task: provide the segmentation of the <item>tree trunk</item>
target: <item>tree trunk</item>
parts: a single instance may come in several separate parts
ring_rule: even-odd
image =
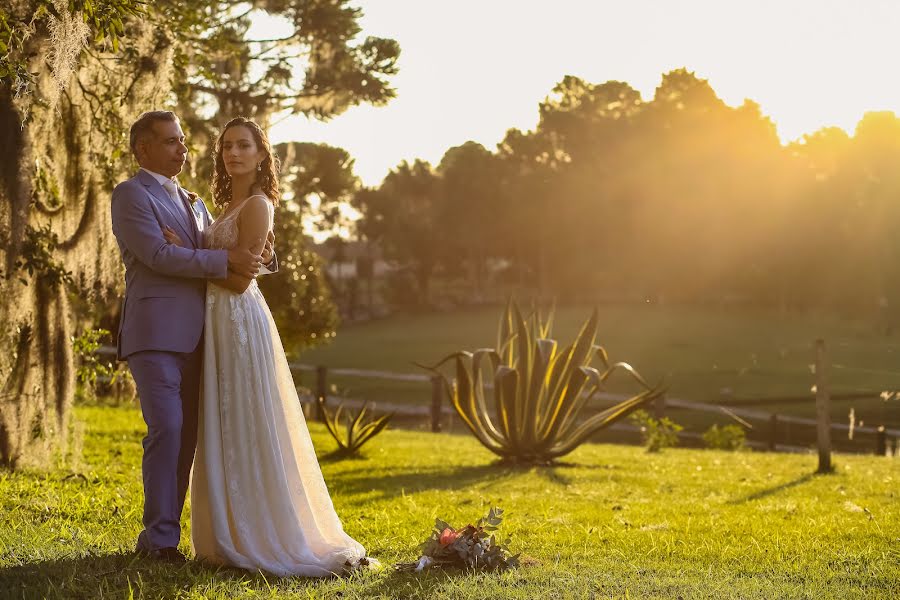
[[[35,213],[53,211],[37,197],[30,211],[29,202],[38,190],[34,190],[35,164],[41,164],[35,158],[29,138],[29,128],[22,128],[20,116],[7,89],[0,89],[0,129],[4,138],[1,145],[2,183],[0,187],[0,222],[5,235],[0,251],[3,255],[4,276],[0,281],[0,322],[5,324],[0,343],[0,465],[13,469],[21,463],[34,464],[45,462],[52,450],[59,445],[65,446],[69,414],[74,392],[74,374],[71,340],[72,332],[69,301],[65,286],[53,280],[53,273],[42,273],[38,268],[42,254],[36,243],[44,238],[37,235],[39,218]]]
[[[430,283],[432,267],[430,264],[420,264],[416,270],[416,278],[419,290],[419,299],[421,306],[428,307],[430,300]]]
[[[0,84],[0,266],[0,322],[6,330],[0,330],[0,466],[11,468],[26,464],[46,464],[51,452],[65,449],[75,385],[72,339],[78,319],[69,298],[81,298],[81,304],[94,309],[100,303],[114,302],[122,283],[122,267],[111,226],[109,197],[113,187],[133,169],[123,133],[141,111],[162,104],[169,89],[159,70],[166,68],[170,55],[160,50],[155,69],[125,60],[101,62],[90,54],[60,88],[42,65],[51,45],[48,36],[39,34],[32,38],[34,62],[29,70],[38,74],[34,92],[13,97],[7,84]],[[132,33],[138,42],[151,46],[159,41],[150,27]],[[131,82],[130,95],[123,97],[123,81]]]

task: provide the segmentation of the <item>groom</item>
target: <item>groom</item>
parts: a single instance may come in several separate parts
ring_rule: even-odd
[[[127,361],[138,391],[142,413],[149,431],[143,441],[144,529],[139,535],[136,551],[164,560],[180,562],[186,559],[177,549],[180,538],[180,520],[196,446],[206,288],[206,280],[225,279],[229,270],[250,279],[257,276],[262,263],[273,258],[270,237],[261,257],[245,249],[203,249],[203,234],[212,221],[203,202],[179,187],[175,178],[181,172],[188,152],[177,116],[169,111],[153,111],[142,114],[130,129],[130,147],[141,168],[134,177],[117,185],[112,194],[112,225],[125,266],[126,290],[118,335],[118,359]],[[176,231],[186,247],[167,243],[162,233],[166,227]]]

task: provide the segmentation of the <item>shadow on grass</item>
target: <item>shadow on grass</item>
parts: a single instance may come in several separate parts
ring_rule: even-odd
[[[516,475],[517,469],[502,465],[488,464],[475,466],[455,466],[443,468],[424,468],[420,467],[402,470],[394,469],[383,471],[363,468],[343,473],[339,483],[335,482],[335,493],[352,495],[361,494],[366,496],[358,502],[366,503],[376,500],[398,497],[405,494],[436,490],[462,490],[480,482],[496,482]]]
[[[140,589],[145,592],[139,595],[168,598],[177,596],[184,590],[191,587],[201,572],[215,572],[196,563],[177,565],[140,558],[131,553],[89,556],[32,563],[16,567],[0,568],[0,580],[4,598],[72,598],[129,597]]]
[[[37,562],[20,566],[0,568],[0,598],[29,599],[33,598],[66,599],[83,599],[135,597],[172,598],[182,595],[187,590],[199,583],[211,581],[221,582],[231,580],[237,585],[248,579],[253,580],[257,575],[236,569],[207,566],[194,561],[179,565],[138,557],[131,553],[123,554],[95,555],[86,557]]]
[[[479,483],[494,485],[504,480],[533,472],[558,485],[567,486],[572,480],[559,471],[560,465],[540,466],[511,464],[498,461],[492,463],[472,466],[420,467],[407,469],[375,470],[363,467],[342,472],[340,479],[332,483],[336,494],[365,495],[359,502],[368,502],[400,496],[404,494],[426,491],[463,490]]]
[[[809,473],[790,481],[786,482],[776,486],[755,492],[747,496],[729,501],[728,504],[741,504],[758,500],[781,492],[803,484],[811,480],[816,477],[816,473]]]
[[[552,483],[563,486],[567,486],[572,483],[572,479],[563,474],[554,466],[546,466],[544,467],[536,467],[535,472],[545,478]]]
[[[351,453],[347,451],[338,449],[318,457],[319,463],[333,463],[343,461],[364,461],[369,459],[363,454],[358,452],[354,453]]]
[[[420,573],[406,571],[402,572],[394,570],[391,566],[391,572],[377,581],[374,586],[365,589],[366,597],[404,598],[408,597],[425,598],[439,598],[446,597],[448,590],[469,588],[473,598],[480,597],[474,587],[478,585],[475,580],[480,572],[474,570],[461,568],[445,568],[431,567]],[[499,576],[500,572],[496,570],[491,576]]]
[[[300,577],[278,578],[238,569],[210,566],[194,561],[179,565],[138,558],[131,553],[104,555],[30,563],[22,566],[0,568],[0,599],[94,600],[98,598],[172,598],[188,596],[192,592],[203,598],[203,593],[214,589],[217,597],[246,597],[256,591],[270,593],[284,586],[284,593],[299,594],[309,586],[317,587],[330,580]],[[474,572],[463,569],[434,569],[424,573],[398,572],[388,565],[389,573],[376,575],[370,587],[366,586],[366,596],[405,597],[412,595],[427,598],[440,596],[439,590],[446,587],[448,580],[469,578]]]

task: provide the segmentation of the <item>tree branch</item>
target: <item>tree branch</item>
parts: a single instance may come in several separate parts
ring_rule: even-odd
[[[248,39],[243,41],[249,43],[276,43],[289,41],[294,39],[299,36],[299,32],[295,32],[293,35],[286,37],[282,38],[260,39]]]

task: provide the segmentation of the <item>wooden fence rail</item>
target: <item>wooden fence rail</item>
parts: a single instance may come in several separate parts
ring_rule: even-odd
[[[430,375],[349,368],[332,368],[320,365],[291,362],[289,366],[298,379],[303,379],[302,373],[315,373],[315,386],[306,386],[314,391],[313,395],[301,396],[302,403],[312,403],[312,413],[319,419],[323,418],[316,400],[347,402],[348,407],[361,405],[363,401],[338,397],[329,393],[328,376],[354,377],[413,383],[429,384],[430,389],[430,402],[415,405],[395,403],[378,402],[375,408],[378,412],[394,412],[401,416],[429,418],[431,431],[442,431],[442,422],[456,413],[449,403],[439,378]],[[784,431],[791,426],[818,431],[819,423],[817,419],[805,418],[738,406],[694,402],[665,396],[657,401],[650,410],[656,418],[661,418],[673,410],[723,415],[737,421],[753,421],[765,432],[764,440],[748,441],[748,446],[775,451],[806,452],[808,447],[780,443]],[[884,456],[892,447],[900,451],[900,429],[891,429],[880,426],[853,426],[854,435],[871,435],[873,440],[870,451]],[[625,400],[626,396],[608,393],[597,393],[593,398],[599,405],[612,404]],[[828,423],[829,440],[835,434],[847,436],[851,428],[848,423]],[[683,430],[678,436],[688,439],[700,439],[702,434]],[[619,423],[611,428],[615,430],[632,431],[638,428],[626,423]],[[115,356],[115,348],[102,346],[98,353]]]
[[[379,403],[378,410],[406,416],[429,416],[432,431],[440,431],[443,417],[454,414],[452,407],[446,406],[443,389],[439,377],[416,374],[345,368],[325,368],[321,366],[301,363],[289,363],[293,372],[316,372],[316,390],[327,389],[327,376],[333,375],[408,382],[431,383],[431,406],[390,403]],[[747,442],[749,446],[776,451],[807,451],[806,447],[779,443],[779,433],[790,425],[818,430],[819,420],[779,414],[753,409],[694,402],[676,398],[664,397],[658,400],[651,409],[656,418],[661,418],[672,409],[722,415],[740,421],[759,421],[766,431],[766,441]],[[857,426],[852,429],[856,435],[872,434],[875,440],[871,447],[873,452],[884,456],[888,449],[888,439],[892,439],[896,445],[900,439],[900,429],[888,429],[882,426]],[[593,398],[603,404],[612,404],[625,400],[626,396],[607,393],[596,393]],[[851,429],[848,424],[828,423],[828,431],[847,433]],[[702,434],[682,430],[678,436],[688,439],[700,439]],[[612,429],[625,430],[636,430],[632,425],[619,424]],[[354,402],[344,398],[338,399],[352,407]]]

